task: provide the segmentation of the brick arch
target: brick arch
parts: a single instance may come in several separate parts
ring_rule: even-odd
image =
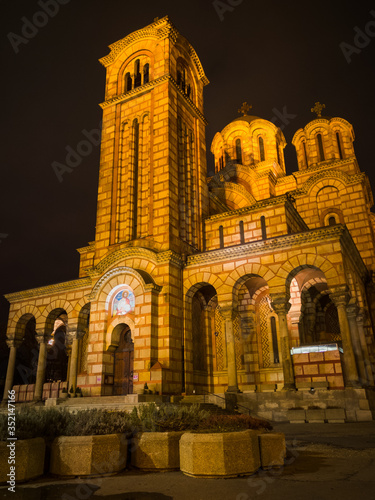
[[[143,270],[149,274],[154,270],[157,264],[157,255],[155,251],[147,248],[135,247],[125,247],[127,248],[120,249],[114,252],[110,252],[95,266],[95,271],[99,274],[109,271],[114,267],[118,267],[119,262],[126,261],[127,267],[135,269],[139,269]]]
[[[109,295],[114,287],[121,285],[127,285],[131,287],[136,297],[144,293],[146,285],[145,281],[141,274],[132,268],[124,267],[118,267],[107,272],[96,284],[93,289],[89,299],[96,300],[101,303],[105,304]],[[151,277],[149,277],[149,278],[153,284]]]
[[[54,324],[56,320],[61,314],[65,314],[68,316],[73,311],[73,307],[68,301],[62,300],[56,300],[49,304],[43,312],[43,317],[45,321],[44,324],[44,334],[51,334],[54,329]]]
[[[275,288],[273,289],[282,288],[279,291],[288,293],[292,279],[303,269],[310,268],[320,270],[324,275],[327,281],[328,287],[335,286],[342,281],[333,263],[329,261],[329,259],[316,254],[301,254],[290,259],[283,264],[274,279],[269,282],[270,288]],[[280,287],[279,282],[281,278],[284,284]]]
[[[204,272],[199,272],[188,278],[184,282],[184,297],[186,298],[187,296],[192,297],[202,286],[207,285],[212,285],[218,293],[218,291],[223,285],[223,281],[219,277],[212,273]]]
[[[340,192],[340,189],[345,188],[348,183],[349,185],[349,178],[347,174],[343,172],[339,171],[332,170],[328,172],[320,172],[314,175],[308,179],[302,189],[311,197],[316,197],[319,190],[325,187],[329,186],[336,187]]]
[[[114,318],[108,327],[105,339],[105,350],[113,352],[119,344],[120,340],[120,335],[121,331],[116,327],[121,324],[125,324],[128,325],[131,331],[131,335],[135,344],[136,342],[136,337],[134,336],[135,322],[131,318],[127,316],[126,318],[122,317],[118,317]]]
[[[36,306],[29,304],[22,307],[17,311],[16,312],[13,317],[10,318],[8,330],[9,333],[12,332],[14,333],[18,322],[21,318],[23,316],[27,314],[29,314],[35,317],[35,318],[38,323],[38,319],[42,318],[42,316],[39,310]]]

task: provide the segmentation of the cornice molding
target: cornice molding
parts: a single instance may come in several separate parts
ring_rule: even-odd
[[[91,277],[86,277],[79,279],[46,286],[12,293],[4,295],[7,300],[11,303],[18,302],[30,298],[34,298],[40,296],[47,295],[51,295],[62,292],[90,287],[92,283]]]
[[[102,109],[106,109],[107,107],[134,99],[135,97],[139,97],[143,94],[151,91],[155,87],[169,80],[169,81],[174,87],[180,95],[180,96],[184,98],[185,102],[189,107],[194,114],[204,122],[206,126],[208,123],[202,112],[201,112],[190,98],[185,94],[171,75],[166,74],[141,86],[119,95],[117,95],[99,104]]]
[[[367,275],[367,269],[346,227],[342,225],[336,225],[307,231],[249,243],[242,245],[234,246],[193,255],[188,257],[186,267],[197,265],[241,258],[278,251],[284,249],[294,247],[298,248],[302,245],[310,244],[318,242],[327,242],[327,240],[338,240],[343,242],[347,249],[348,255],[353,261],[360,271],[361,276]]]
[[[253,205],[235,210],[213,215],[205,219],[205,222],[209,222],[226,218],[231,217],[244,215],[266,208],[276,205],[281,205],[286,203],[290,203],[290,194],[284,194],[282,195],[264,200],[256,201]],[[291,194],[295,194],[292,191]]]

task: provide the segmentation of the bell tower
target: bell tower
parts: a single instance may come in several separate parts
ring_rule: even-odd
[[[101,258],[112,246],[117,249],[120,245],[149,247],[157,251],[172,250],[178,252],[191,253],[203,250],[202,219],[208,215],[208,204],[205,132],[206,121],[203,114],[203,88],[208,82],[197,54],[188,41],[180,35],[167,16],[111,45],[109,55],[99,60],[106,67],[106,81],[105,100],[101,105],[103,112],[103,120],[95,245],[97,254],[95,260]]]

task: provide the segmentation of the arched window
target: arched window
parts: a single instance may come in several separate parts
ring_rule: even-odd
[[[265,161],[265,154],[264,145],[264,141],[262,137],[259,137],[258,142],[259,142],[260,160],[261,161]]]
[[[141,78],[140,65],[140,61],[138,58],[135,62],[134,73],[134,88],[141,86]]]
[[[280,155],[280,151],[279,144],[277,141],[276,145],[277,159],[279,165],[281,165]]]
[[[235,145],[236,143],[236,159],[238,163],[242,163],[242,155],[241,140],[239,139],[237,139]]]
[[[132,90],[132,79],[130,74],[128,71],[125,76],[125,92],[130,92],[128,91]]]
[[[133,124],[133,131],[134,143],[133,147],[134,157],[134,165],[133,188],[133,231],[132,238],[135,239],[137,238],[138,228],[137,229],[138,221],[138,178],[139,156],[139,123],[137,119],[134,119]]]
[[[328,220],[328,224],[329,226],[333,226],[336,225],[337,222],[336,221],[335,215],[334,217],[333,215],[329,217]]]
[[[303,149],[305,164],[306,168],[308,168],[308,159],[307,154],[306,143],[305,141],[301,144],[303,145]]]
[[[272,342],[274,363],[277,364],[280,362],[279,359],[279,354],[278,343],[276,325],[276,321],[274,316],[271,316],[270,320],[271,324],[271,328]]]
[[[149,65],[150,64],[146,63],[143,68],[143,84],[145,84],[149,82]]]
[[[318,147],[319,155],[319,160],[320,162],[325,161],[325,157],[323,145],[322,136],[319,132],[319,134],[317,134]]]
[[[180,86],[181,86],[182,78],[182,74],[180,70],[178,70],[177,73],[177,85]]]
[[[244,226],[243,220],[239,222],[240,234],[240,243],[243,244],[245,243]]]
[[[189,97],[190,99],[191,95],[191,88],[190,84],[188,84],[186,89],[186,93],[187,97]]]
[[[341,144],[341,140],[340,133],[338,132],[336,132],[336,138],[339,154],[339,158],[342,159],[343,159],[343,156]]]
[[[261,216],[260,221],[261,223],[262,239],[267,239],[267,235],[266,226],[265,216]]]
[[[224,239],[223,226],[221,226],[223,225],[219,226],[219,234],[220,244],[220,248],[224,248]]]

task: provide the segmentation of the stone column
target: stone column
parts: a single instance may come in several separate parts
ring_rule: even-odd
[[[284,379],[284,385],[283,390],[295,390],[295,381],[290,348],[288,327],[287,322],[287,314],[291,306],[287,299],[286,295],[282,294],[271,294],[272,302],[272,307],[278,315],[282,359],[282,363]]]
[[[367,377],[368,382],[370,386],[374,386],[374,376],[373,367],[369,357],[369,353],[368,348],[364,326],[366,312],[363,310],[361,310],[358,315],[356,319],[358,331],[364,359],[364,363],[366,371]]]
[[[69,373],[69,385],[68,390],[70,390],[70,387],[73,386],[73,396],[75,395],[75,391],[77,386],[77,378],[78,364],[79,342],[79,337],[76,335],[74,335],[72,343],[72,347],[71,351]]]
[[[12,390],[16,361],[17,348],[21,344],[14,339],[6,340],[8,346],[10,350],[7,369],[5,385],[3,395],[3,400],[8,400],[8,391]]]
[[[36,338],[39,345],[39,352],[37,370],[35,387],[34,398],[35,401],[42,401],[43,386],[45,379],[46,366],[47,358],[47,343],[50,338],[43,335],[37,335]]]
[[[349,295],[347,292],[347,286],[330,294],[330,296],[337,308],[342,341],[344,364],[344,373],[345,385],[349,387],[360,387],[358,373],[352,344],[350,328],[346,309],[349,299]]]
[[[368,385],[367,376],[361,344],[359,336],[357,321],[356,319],[359,312],[359,308],[356,303],[349,303],[346,309],[351,334],[353,349],[355,357],[358,372],[360,377],[360,381],[361,385]]]
[[[226,309],[221,309],[221,313],[224,319],[225,323],[225,331],[227,351],[227,363],[228,383],[228,387],[227,392],[239,392],[237,376],[236,360],[235,347],[235,340],[233,330],[233,308],[224,308]]]

